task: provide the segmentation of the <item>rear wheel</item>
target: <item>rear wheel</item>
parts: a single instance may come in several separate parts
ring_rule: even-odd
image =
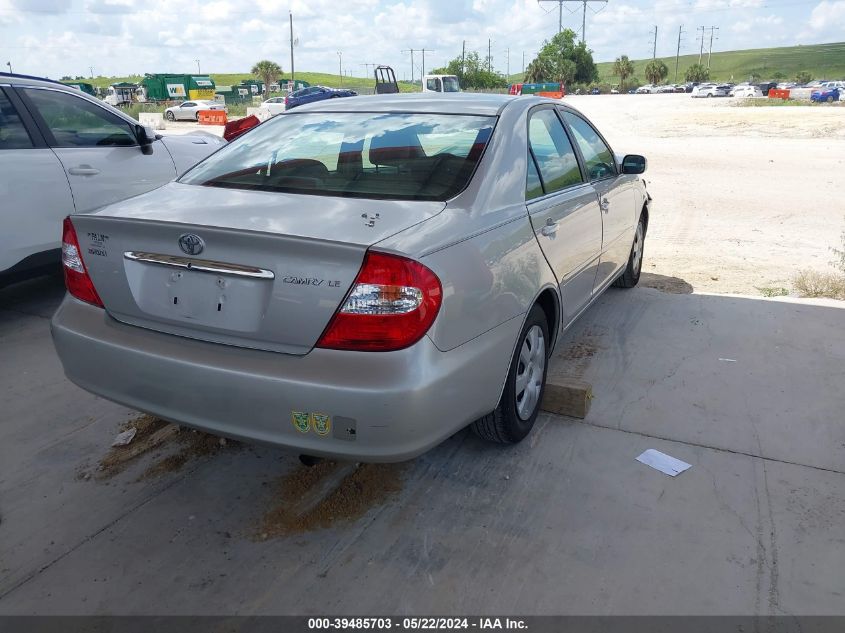
[[[471,427],[476,434],[484,439],[500,443],[517,443],[526,437],[531,430],[539,412],[544,391],[548,364],[549,338],[548,326],[545,313],[539,305],[534,305],[529,313],[520,335],[519,342],[513,355],[506,382],[500,401],[494,411],[472,423]]]
[[[175,116],[173,112],[171,111],[166,111],[165,114],[165,118],[169,121],[173,121],[175,120]]]
[[[828,103],[832,103],[834,99],[833,100],[833,96],[829,95],[826,99],[826,100]]]
[[[623,274],[616,279],[612,285],[623,288],[631,288],[637,285],[640,277],[644,249],[645,229],[644,218],[641,216],[638,222],[628,262]]]

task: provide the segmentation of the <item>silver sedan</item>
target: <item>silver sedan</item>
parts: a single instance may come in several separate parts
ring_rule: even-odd
[[[191,120],[195,121],[199,119],[199,112],[207,110],[222,111],[227,111],[226,105],[214,101],[196,100],[194,101],[187,101],[175,106],[171,106],[164,111],[165,117],[168,121],[183,120]]]
[[[640,155],[618,156],[589,120],[568,105],[537,97],[457,94],[448,96],[389,95],[325,101],[282,114],[244,134],[168,186],[86,215],[71,215],[64,224],[63,257],[68,294],[52,321],[53,338],[68,378],[88,391],[168,420],[232,437],[286,447],[304,454],[372,461],[400,461],[420,454],[468,424],[480,437],[513,444],[530,434],[542,401],[549,356],[562,332],[609,286],[633,287],[639,279],[651,201],[642,178],[646,160]]]

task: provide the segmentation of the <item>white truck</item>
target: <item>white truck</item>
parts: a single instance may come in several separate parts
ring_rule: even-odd
[[[424,75],[422,83],[422,92],[432,92],[445,93],[460,92],[460,87],[458,78],[454,75]]]

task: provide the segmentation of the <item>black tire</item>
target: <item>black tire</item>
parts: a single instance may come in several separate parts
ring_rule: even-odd
[[[199,113],[198,111],[195,115],[195,121],[198,122],[199,122]]]
[[[644,219],[641,215],[638,222],[637,227],[626,267],[622,275],[617,278],[613,284],[615,287],[626,288],[631,288],[637,285],[640,277],[644,251],[644,242],[646,234],[646,229]]]
[[[166,111],[165,114],[165,118],[169,121],[175,121],[175,116],[173,112],[171,111]]]
[[[541,407],[547,375],[550,337],[545,313],[539,305],[534,305],[529,313],[519,337],[511,362],[502,396],[495,410],[472,423],[471,427],[474,433],[483,439],[504,444],[518,443],[528,435],[534,424]],[[536,373],[539,368],[531,369],[522,362],[521,357],[524,345],[529,348],[530,340],[529,333],[536,334],[534,328],[538,328],[542,336],[542,355],[543,361],[542,376],[534,405],[527,415],[525,409],[520,414],[520,407],[526,396],[527,388],[517,394],[517,380],[519,369],[523,368],[523,375],[528,374],[527,383],[536,385]],[[533,349],[541,349],[537,346]]]

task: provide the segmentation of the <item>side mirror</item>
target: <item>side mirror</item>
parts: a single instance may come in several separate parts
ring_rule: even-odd
[[[152,128],[140,125],[135,125],[135,134],[143,154],[152,154],[152,145],[158,138],[157,134]]]
[[[631,154],[625,156],[622,162],[622,174],[643,174],[647,166],[647,161],[644,156]]]

